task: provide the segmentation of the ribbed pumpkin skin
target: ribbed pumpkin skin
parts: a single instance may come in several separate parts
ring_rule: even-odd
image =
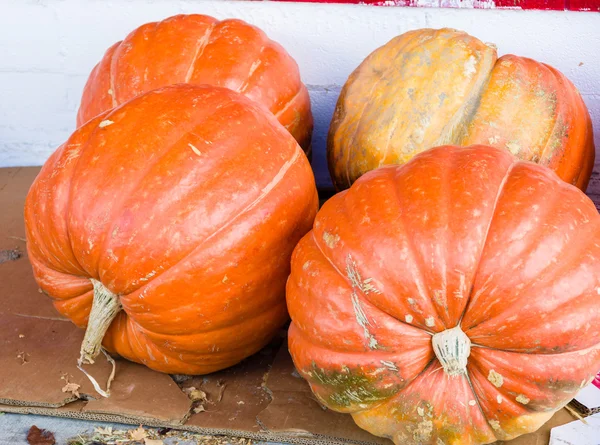
[[[308,91],[301,81],[297,63],[279,44],[269,39],[263,31],[241,20],[233,19],[220,21],[207,15],[192,14],[174,16],[160,22],[148,23],[137,28],[122,41],[115,44],[107,50],[102,60],[94,67],[85,86],[77,118],[78,126],[101,113],[150,90],[176,83],[208,84],[228,88],[241,93],[267,107],[296,139],[305,151],[309,153],[313,122]]]
[[[90,278],[94,278],[119,297],[124,308],[113,321],[103,342],[106,349],[156,370],[171,373],[203,374],[233,365],[265,345],[288,318],[284,295],[292,249],[310,228],[319,204],[311,168],[299,145],[268,111],[241,95],[223,88],[177,85],[150,92],[86,123],[49,158],[28,193],[25,214],[28,251],[38,285],[53,299],[57,310],[82,328],[86,326],[93,294]]]
[[[600,366],[600,216],[589,198],[542,166],[518,160],[506,151],[484,146],[459,147],[445,146],[424,152],[402,166],[382,167],[363,176],[350,188],[327,201],[317,215],[314,226],[295,248],[286,296],[292,323],[289,330],[289,347],[295,365],[320,401],[331,409],[351,414],[358,425],[376,435],[391,438],[398,444],[480,444],[509,439],[536,430],[593,378]],[[432,346],[434,335],[459,326],[472,343],[464,374],[452,376],[446,373]]]
[[[421,29],[398,36],[369,55],[349,77],[341,92],[330,127],[328,143],[328,164],[334,184],[338,190],[347,188],[361,175],[382,165],[403,164],[417,154],[432,147],[448,144],[461,145],[483,144],[505,149],[522,159],[536,162],[552,169],[564,180],[585,191],[593,168],[595,153],[590,116],[580,94],[569,80],[554,68],[527,58],[508,55],[497,58],[496,49],[463,32],[447,29]]]

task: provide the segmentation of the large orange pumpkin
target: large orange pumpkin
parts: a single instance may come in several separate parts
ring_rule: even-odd
[[[26,197],[25,217],[29,256],[39,287],[54,300],[56,310],[87,330],[80,361],[91,364],[103,338],[103,347],[128,359],[167,373],[204,374],[233,365],[263,347],[288,318],[284,294],[292,249],[310,228],[319,204],[311,168],[299,145],[267,110],[239,94],[220,87],[178,85],[152,91],[94,119],[78,129],[46,162]]]
[[[579,190],[559,179],[551,170],[529,162],[519,161],[506,151],[484,146],[459,147],[445,146],[422,153],[403,166],[382,167],[363,176],[351,188],[332,197],[318,213],[312,231],[303,238],[293,253],[291,276],[287,285],[287,300],[292,322],[289,332],[289,348],[296,366],[320,401],[333,410],[350,413],[358,425],[376,435],[393,439],[398,444],[472,445],[510,439],[537,429],[594,377],[600,366],[600,217],[591,200]]]
[[[204,84],[225,87],[241,93],[267,107],[296,139],[305,151],[309,153],[313,122],[308,91],[301,81],[297,63],[279,44],[271,40],[258,28],[240,20],[230,19],[221,21],[206,15],[193,14],[174,16],[160,22],[148,23],[136,29],[123,40],[110,47],[91,73],[84,90],[77,118],[78,126],[101,113],[145,92],[171,84],[181,83]]]
[[[554,170],[561,178],[585,191],[593,168],[595,154],[590,116],[580,94],[569,80],[554,68],[527,58],[508,55],[497,58],[496,49],[463,32],[447,29],[422,29],[401,34],[369,55],[349,77],[341,92],[330,127],[328,143],[328,165],[336,188],[341,190],[349,186],[364,173],[383,165],[405,163],[416,154],[432,147],[448,144],[462,145],[483,144],[505,149],[522,159],[537,162]]]

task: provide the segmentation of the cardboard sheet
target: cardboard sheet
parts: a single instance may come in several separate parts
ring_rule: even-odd
[[[169,376],[123,360],[117,360],[117,372],[109,400],[97,397],[89,381],[75,366],[84,332],[56,313],[47,297],[39,293],[26,256],[22,209],[27,190],[40,168],[8,168],[0,171],[0,411],[29,413],[152,426],[164,426],[212,434],[225,434],[258,439],[298,443],[389,445],[390,441],[372,436],[357,427],[349,415],[336,413],[324,408],[315,400],[308,386],[295,371],[286,347],[285,330],[265,349],[235,367],[205,377]],[[575,420],[566,410],[560,410],[539,432],[510,441],[511,445],[548,445],[551,427]],[[192,387],[204,391],[207,400],[202,403],[205,412],[194,413],[193,409],[199,407],[185,393]],[[105,381],[110,371],[110,365],[100,358],[89,370],[101,382]],[[77,383],[80,397],[63,390],[67,383]]]

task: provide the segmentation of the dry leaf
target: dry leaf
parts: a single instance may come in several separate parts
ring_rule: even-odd
[[[22,351],[20,351],[17,355],[16,357],[20,359],[21,359],[21,363],[22,365],[26,363],[28,363],[28,355],[26,352]]]
[[[78,390],[80,387],[80,385],[75,383],[71,383],[67,382],[67,384],[62,388],[62,392],[69,392],[75,396],[79,398],[80,396]]]
[[[219,388],[219,393],[217,399],[217,403],[221,401],[223,397],[224,392],[227,384],[222,381],[218,381],[217,384],[217,385]]]
[[[141,424],[137,429],[129,431],[129,435],[132,440],[140,440],[140,441],[146,438],[147,437],[147,433],[143,428]]]
[[[195,413],[199,413],[204,412],[206,411],[203,405],[200,405],[193,409],[194,414]]]
[[[112,427],[104,427],[106,428],[100,427],[96,427],[94,431],[96,433],[102,435],[111,435],[113,434],[113,430]]]
[[[144,441],[144,445],[164,445],[164,443],[162,440],[158,439],[151,439],[145,438]]]
[[[27,435],[27,442],[31,445],[54,445],[56,442],[53,434],[49,431],[42,429],[38,428],[37,426],[33,425],[30,429]]]
[[[205,392],[194,387],[190,387],[185,389],[185,391],[190,399],[195,402],[196,401],[206,402],[207,400],[207,396]]]

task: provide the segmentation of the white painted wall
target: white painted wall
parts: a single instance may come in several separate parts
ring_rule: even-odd
[[[596,147],[600,147],[600,13],[496,10],[441,9],[293,3],[176,0],[0,0],[0,166],[41,165],[49,155],[73,131],[80,94],[88,74],[107,47],[143,23],[162,19],[178,13],[204,13],[220,18],[237,17],[261,27],[272,38],[280,42],[298,61],[304,81],[309,86],[316,123],[313,144],[315,151],[314,166],[319,184],[329,181],[324,156],[326,133],[339,90],[352,70],[374,49],[400,33],[420,27],[451,27],[464,30],[485,41],[496,43],[500,54],[513,53],[549,63],[565,73],[579,88],[592,114],[596,136]]]

